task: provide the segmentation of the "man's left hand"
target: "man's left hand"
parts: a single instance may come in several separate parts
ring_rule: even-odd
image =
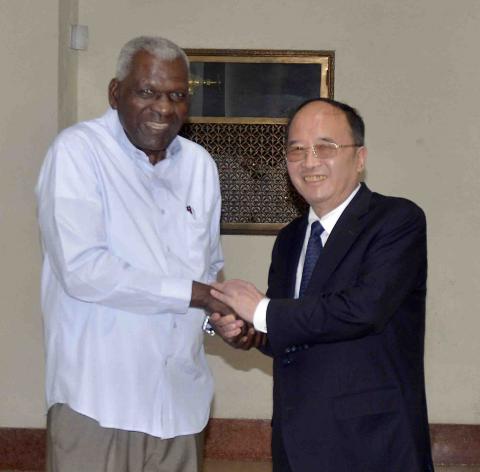
[[[253,325],[253,315],[258,304],[265,296],[252,284],[246,281],[234,279],[221,283],[217,283],[213,284],[214,288],[211,291],[212,296],[232,308],[239,317]]]
[[[209,322],[212,326],[217,334],[222,337],[222,339],[236,349],[248,350],[254,347],[264,346],[266,343],[266,334],[256,331],[252,325],[247,325],[243,320],[239,319],[233,314],[223,316],[218,313],[214,313],[209,318]]]

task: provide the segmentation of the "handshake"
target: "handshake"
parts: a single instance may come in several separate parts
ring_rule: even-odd
[[[236,348],[247,350],[253,347],[265,346],[266,340],[266,334],[255,330],[253,326],[253,315],[258,304],[265,296],[251,283],[241,280],[230,280],[225,282],[208,285],[194,281],[192,285],[192,294],[190,306],[204,309],[210,314],[209,321],[216,333],[222,337],[227,343]]]

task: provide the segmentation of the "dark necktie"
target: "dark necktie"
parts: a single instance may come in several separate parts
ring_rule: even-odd
[[[319,221],[314,221],[311,226],[311,231],[307,246],[299,293],[299,297],[302,297],[307,287],[319,256],[323,248],[321,236],[324,230]]]

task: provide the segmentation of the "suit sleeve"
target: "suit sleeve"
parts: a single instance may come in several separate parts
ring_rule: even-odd
[[[405,303],[424,303],[426,275],[426,226],[425,217],[421,209],[409,202],[392,209],[378,227],[373,237],[359,249],[354,245],[347,256],[359,261],[355,267],[348,267],[348,260],[342,261],[343,270],[351,270],[357,274],[350,284],[346,284],[339,290],[323,291],[301,299],[272,299],[267,310],[267,324],[269,343],[274,354],[282,353],[289,345],[339,342],[376,334],[382,331],[401,305]]]
[[[282,267],[282,263],[284,260],[279,255],[279,242],[281,239],[281,235],[275,240],[275,242],[272,251],[271,261],[268,278],[268,288],[266,294],[267,298],[273,298],[279,294],[286,293],[287,289],[286,268]],[[269,356],[273,356],[273,352],[269,341],[268,332],[267,334],[267,340],[265,345],[258,348],[262,353]],[[271,303],[271,299],[269,303]]]

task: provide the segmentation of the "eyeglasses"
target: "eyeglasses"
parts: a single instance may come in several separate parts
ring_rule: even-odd
[[[363,147],[363,145],[353,144],[339,144],[326,141],[305,147],[301,145],[294,144],[287,147],[286,152],[286,159],[290,162],[298,162],[306,159],[309,150],[312,149],[314,157],[321,159],[329,159],[334,158],[337,156],[339,149],[353,147]]]

